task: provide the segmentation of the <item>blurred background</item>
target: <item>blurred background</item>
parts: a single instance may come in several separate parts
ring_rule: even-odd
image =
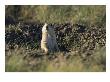
[[[56,5],[57,6],[53,5],[55,6],[47,5],[37,5],[39,6],[35,5],[6,5],[5,8],[6,11],[5,12],[6,20],[9,16],[10,17],[14,20],[17,21],[33,21],[31,22],[36,21],[42,22],[55,23],[64,23],[68,22],[73,23],[79,23],[86,24],[99,25],[100,23],[101,27],[103,25],[105,25],[106,11],[106,6],[101,5],[97,6],[95,5],[84,5],[80,6],[66,5],[61,6],[63,5],[58,6]]]

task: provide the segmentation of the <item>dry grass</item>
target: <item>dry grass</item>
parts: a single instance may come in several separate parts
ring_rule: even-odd
[[[40,53],[43,53],[39,50],[32,50],[30,51],[25,49],[25,48],[22,47],[18,49],[14,49],[13,51],[10,50],[6,52],[6,65],[5,69],[7,72],[10,71],[20,71],[18,72],[26,71],[30,72],[32,71],[36,72],[39,71],[49,72],[53,71],[60,72],[91,72],[106,71],[106,57],[105,48],[103,48],[99,50],[98,50],[91,55],[93,56],[85,57],[82,58],[78,53],[74,54],[72,53],[74,52],[64,53],[65,52],[50,53],[49,55],[45,56]]]

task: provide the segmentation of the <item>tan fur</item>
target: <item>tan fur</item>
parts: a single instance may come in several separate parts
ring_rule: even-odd
[[[45,51],[45,53],[47,53],[57,51],[59,50],[58,47],[56,40],[56,38],[55,33],[53,28],[48,26],[48,27],[47,29],[47,24],[45,24],[42,29],[42,36],[41,45],[41,49]]]

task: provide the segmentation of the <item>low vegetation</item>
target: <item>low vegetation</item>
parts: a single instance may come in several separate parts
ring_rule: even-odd
[[[25,72],[23,71],[30,72],[42,72],[40,71],[49,72],[105,72],[106,70],[106,20],[106,11],[105,6],[21,6],[11,6],[7,5],[6,7],[5,32],[5,71],[8,72]],[[41,34],[41,29],[45,22],[52,26],[55,30],[57,41],[60,51],[61,52],[52,53],[47,54],[49,55],[44,55],[40,48]]]

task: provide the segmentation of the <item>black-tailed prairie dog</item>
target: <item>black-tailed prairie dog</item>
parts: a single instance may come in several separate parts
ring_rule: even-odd
[[[59,49],[56,41],[56,37],[55,33],[54,28],[53,28],[46,23],[45,24],[42,29],[42,36],[41,45],[41,49],[45,51],[45,53],[53,52],[58,51],[59,51]]]

